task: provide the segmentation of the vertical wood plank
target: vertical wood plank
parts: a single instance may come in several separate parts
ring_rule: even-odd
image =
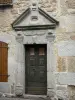
[[[2,62],[1,59],[1,53],[2,55],[1,50],[1,46],[2,46],[0,41],[0,74],[2,74],[1,71]],[[0,83],[2,81],[2,77],[0,75]]]
[[[6,43],[2,42],[0,42],[0,47],[1,45],[0,49],[1,53],[0,51],[1,58],[0,56],[0,74],[1,74],[0,78],[0,82],[7,82],[8,80],[8,75],[7,77],[8,73],[8,64],[7,66],[8,62],[8,59],[7,61],[8,57],[8,45]]]

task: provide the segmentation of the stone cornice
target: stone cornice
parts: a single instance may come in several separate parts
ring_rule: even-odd
[[[44,26],[41,22],[41,25],[35,25],[37,24],[33,25],[30,25],[26,26],[28,25],[22,26],[16,24],[20,23],[28,14],[30,14],[31,11],[30,8],[27,8],[25,12],[20,15],[12,24],[12,28],[17,31],[21,31],[30,30],[35,30],[48,29],[55,29],[57,27],[55,26],[59,24],[59,22],[49,15],[44,11],[40,8],[38,8],[38,10],[39,14],[40,14],[46,18],[46,19],[50,21],[50,24],[47,24],[47,22]],[[51,24],[51,22],[52,22],[52,23]]]
[[[55,29],[56,28],[56,24],[51,24],[53,25],[38,25],[26,26],[17,26],[19,27],[15,26],[13,28],[17,31],[22,31],[29,30],[33,30],[46,29]]]

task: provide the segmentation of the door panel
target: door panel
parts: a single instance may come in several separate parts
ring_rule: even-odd
[[[26,53],[25,51],[26,55],[25,59],[26,61],[26,93],[29,94],[35,94],[38,95],[36,94],[40,95],[41,94],[42,95],[47,93],[47,56],[46,58],[47,54],[47,49],[46,45],[43,45],[37,44],[35,45],[25,45],[25,49]]]

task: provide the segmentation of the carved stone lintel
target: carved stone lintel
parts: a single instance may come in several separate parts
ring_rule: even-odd
[[[39,30],[41,31],[37,30],[38,31],[34,30],[32,31],[25,31],[22,33],[26,36],[33,36],[38,35],[36,36],[40,35],[43,35],[47,33],[47,30]]]

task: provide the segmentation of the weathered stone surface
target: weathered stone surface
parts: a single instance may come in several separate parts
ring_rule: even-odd
[[[70,8],[75,9],[75,0],[66,0],[66,3],[69,9]]]
[[[52,100],[58,100],[57,96],[55,96],[53,97],[49,98]]]
[[[61,41],[61,42],[57,44],[58,50],[58,55],[61,56],[66,56],[64,57],[71,56],[75,56],[75,41],[70,40],[68,41]]]
[[[68,56],[70,57],[58,57],[58,61],[57,64],[58,62],[57,66],[58,72],[65,72],[63,71],[75,72],[75,56],[71,57],[73,56]]]
[[[58,1],[54,0],[40,0],[40,3],[39,1],[41,8],[43,8],[45,10],[49,12],[56,11],[56,5],[57,7],[56,2]]]
[[[5,93],[5,95],[4,93],[5,97],[10,98],[16,97],[16,95],[15,94]]]
[[[57,72],[59,73],[55,73],[56,80],[56,84],[61,85],[74,85],[75,87],[75,73],[73,72],[74,73],[70,72]]]
[[[19,96],[23,96],[23,86],[19,84],[16,86],[15,92],[16,96],[21,97]]]
[[[70,36],[71,39],[74,40],[75,40],[75,35]]]
[[[67,71],[71,72],[75,72],[75,67],[74,69],[75,61],[75,35],[74,37],[75,31],[75,1],[73,0],[39,0],[39,6],[43,9],[50,14],[52,14],[54,13],[57,18],[60,22],[60,24],[59,26],[55,32],[56,38],[55,43],[59,45],[59,46],[56,47],[58,51],[56,52],[57,56],[57,69],[55,65],[55,67],[56,68],[58,72],[65,72]],[[17,63],[18,59],[17,61],[18,56],[17,55],[18,53],[16,49],[17,49],[17,44],[15,41],[16,32],[12,30],[11,24],[18,16],[24,12],[26,8],[28,8],[31,4],[30,0],[14,0],[13,7],[14,8],[0,9],[0,41],[2,41],[7,42],[9,46],[8,53],[8,60],[9,72],[8,72],[10,76],[8,80],[9,85],[8,87],[3,83],[2,85],[0,82],[0,91],[4,91],[11,92],[12,90],[10,89],[11,85],[11,84],[15,83],[16,86],[18,80],[17,77],[18,71],[18,67],[16,66],[22,66],[20,67],[19,68],[19,75],[21,84],[23,84],[25,88],[25,77],[24,73],[25,73],[24,69],[25,65],[23,59],[24,61],[24,56],[23,58],[22,53],[20,53],[21,58],[20,61],[19,59],[20,63]],[[62,86],[62,84],[71,85],[75,85],[75,81],[74,76],[75,78],[75,73],[68,73],[70,74],[63,73],[61,76],[61,73],[58,75],[56,75],[57,82],[56,83],[61,85]],[[28,37],[28,39],[25,33],[25,39],[24,44],[27,43],[35,43],[33,42],[40,43],[46,43],[46,39],[43,38],[45,37],[41,37],[40,38],[41,34],[35,38],[31,36]],[[58,87],[57,94],[57,95],[59,94],[61,100],[62,95],[64,98],[67,98],[68,97],[63,95],[65,95],[67,94],[67,87],[65,90],[65,87]],[[54,76],[50,74],[52,73],[50,72],[49,71],[48,75],[49,82],[47,84],[49,88],[53,88],[54,86],[54,81],[52,80]],[[71,99],[69,100],[75,100],[75,87],[71,86],[70,85],[70,90],[69,88]],[[49,63],[48,70],[49,68],[51,72],[52,71],[54,70],[50,68],[54,66],[54,65],[50,65],[54,62],[52,57],[48,57],[48,63]],[[15,91],[17,95],[23,95],[24,92],[21,87],[20,90]],[[52,51],[51,54],[49,51],[51,51],[52,48],[48,50],[48,55],[49,56],[52,55]],[[72,11],[71,10],[72,8],[73,13],[68,13]],[[49,93],[54,96],[53,92],[52,90],[52,94],[51,93]],[[45,32],[44,30],[44,34],[48,34]],[[68,40],[73,40],[73,42],[72,42]],[[7,37],[6,34],[9,34]],[[9,91],[6,89],[9,88]],[[11,97],[9,94],[8,97]],[[57,13],[58,15],[57,17],[56,15]],[[63,99],[66,100],[68,100],[67,99]],[[41,22],[42,23],[45,21]],[[22,31],[21,33],[23,34]],[[38,34],[33,34],[36,35]],[[23,53],[24,54],[25,50]],[[70,10],[68,10],[69,8]],[[57,12],[55,13],[53,12]],[[51,62],[50,60],[51,58]],[[71,94],[72,92],[72,96]],[[43,42],[40,42],[41,41]],[[67,41],[69,42],[66,42]],[[57,42],[59,43],[56,43]],[[62,42],[64,43],[61,43]],[[50,55],[49,54],[50,53]]]
[[[58,100],[69,100],[68,95],[68,91],[66,90],[57,90],[57,94]]]
[[[57,89],[56,94],[58,98],[58,100],[70,100],[68,98],[68,94],[67,85],[56,85],[56,91]]]
[[[75,86],[69,85],[68,87],[69,99],[70,100],[75,100]]]
[[[30,98],[20,98],[22,97],[18,98],[17,97],[15,98],[11,98],[1,97],[0,100],[51,100],[49,99],[37,97],[35,98],[32,97]]]
[[[64,57],[60,57],[58,56],[57,64],[57,68],[58,72],[65,72],[67,69],[67,60],[66,59],[68,58]]]
[[[71,57],[67,57],[68,63],[68,71],[71,72],[75,72],[75,56]]]

